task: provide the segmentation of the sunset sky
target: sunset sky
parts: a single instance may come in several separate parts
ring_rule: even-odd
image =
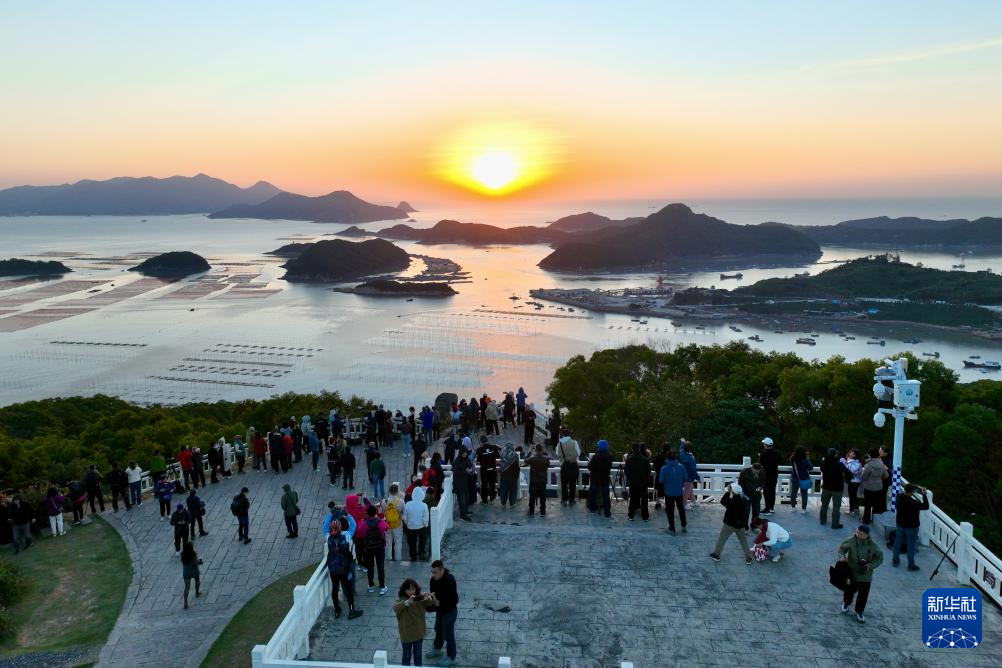
[[[6,2],[0,14],[0,187],[129,176],[207,173],[245,186],[263,178],[285,189],[316,195],[343,187],[373,201],[498,197],[533,199],[682,197],[943,196],[998,195],[1002,190],[1002,2],[688,3],[660,2],[348,3],[200,2],[144,3]],[[503,181],[517,173],[519,178],[492,195],[482,181]]]

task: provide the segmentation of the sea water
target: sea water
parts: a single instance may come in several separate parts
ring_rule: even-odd
[[[289,221],[213,220],[201,215],[168,216],[0,218],[0,256],[62,260],[75,270],[66,280],[88,281],[80,291],[31,300],[32,286],[0,286],[0,405],[47,397],[107,393],[142,403],[177,403],[266,397],[287,391],[356,394],[396,407],[421,406],[446,390],[468,397],[526,388],[531,400],[543,406],[554,370],[572,356],[607,347],[643,343],[666,349],[691,343],[712,345],[759,335],[764,341],[750,344],[764,350],[791,351],[809,358],[882,358],[904,350],[940,353],[940,360],[969,380],[987,377],[962,365],[972,354],[988,360],[1002,356],[997,344],[950,331],[888,325],[841,325],[858,339],[848,342],[831,333],[832,324],[818,321],[803,327],[819,334],[816,347],[795,344],[802,332],[773,333],[774,326],[757,326],[742,320],[707,323],[651,318],[643,326],[625,315],[561,310],[555,304],[539,312],[524,304],[530,289],[564,287],[614,288],[655,285],[657,273],[575,275],[544,272],[536,264],[551,251],[545,245],[472,247],[399,242],[408,252],[450,258],[470,273],[469,282],[454,285],[460,294],[446,299],[371,297],[334,292],[329,286],[290,284],[282,280],[281,260],[264,254],[286,243],[323,239],[346,226]],[[888,200],[818,202],[757,200],[694,202],[693,208],[733,222],[750,223],[779,219],[817,225],[880,214],[934,217],[975,217],[1002,212],[1002,202],[985,200],[941,200],[892,206]],[[414,225],[426,227],[443,218],[505,225],[538,224],[587,209],[613,217],[648,215],[657,202],[580,203],[518,208],[431,208],[414,214]],[[208,258],[214,270],[181,285],[137,284],[139,276],[126,270],[148,254],[189,249]],[[873,250],[827,247],[818,263],[804,266],[736,267],[744,278],[725,282],[727,287],[832,267],[828,262],[866,255]],[[721,284],[718,271],[668,272],[664,282],[678,288]],[[959,258],[946,253],[906,251],[901,259],[949,269]],[[965,258],[967,270],[1002,269],[1000,254],[981,254]],[[887,341],[883,347],[865,343],[872,334]],[[379,230],[396,222],[364,224],[367,230]]]

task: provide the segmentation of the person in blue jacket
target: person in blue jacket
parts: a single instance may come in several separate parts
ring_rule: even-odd
[[[683,533],[687,533],[687,523],[683,498],[683,491],[687,476],[686,467],[679,462],[674,452],[668,451],[666,455],[666,464],[660,469],[659,480],[664,489],[665,507],[668,523],[668,531],[671,535],[675,535],[675,509],[677,508]]]
[[[692,508],[697,502],[697,498],[693,491],[695,482],[700,480],[695,457],[692,453],[693,445],[684,439],[682,439],[679,454],[679,462],[685,468],[686,474],[686,478],[683,487],[683,502],[686,509]]]
[[[331,524],[336,517],[347,517],[348,527],[343,532],[351,545],[357,525],[355,521],[343,508],[339,508],[333,500],[328,504],[329,512],[325,518],[322,527],[323,535],[325,539],[330,535],[330,530]]]
[[[322,444],[319,438],[313,430],[308,431],[310,432],[305,432],[308,436],[308,441],[312,459],[312,465],[316,473],[320,471],[319,462]]]

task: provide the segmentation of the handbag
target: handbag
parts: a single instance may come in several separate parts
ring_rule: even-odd
[[[753,552],[753,556],[756,561],[761,562],[767,560],[769,557],[769,547],[761,543],[754,545]]]
[[[800,489],[808,491],[812,490],[813,486],[813,482],[810,478],[806,479],[799,480],[799,485]]]
[[[851,588],[853,581],[852,575],[847,563],[839,560],[835,565],[829,567],[829,578],[831,585],[843,592]]]

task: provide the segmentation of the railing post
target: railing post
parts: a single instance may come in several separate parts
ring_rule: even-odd
[[[929,546],[932,532],[933,517],[932,513],[934,508],[934,496],[932,491],[927,490],[927,496],[929,503],[929,510],[920,511],[919,543],[924,546]]]
[[[294,659],[298,659],[307,655],[308,643],[308,635],[312,624],[305,619],[306,603],[306,587],[302,585],[296,585],[293,591],[293,602],[292,611],[296,620],[293,633],[296,634],[293,656],[287,658]]]
[[[969,584],[974,570],[974,561],[972,545],[973,537],[973,527],[971,523],[967,522],[960,522],[960,530],[956,544],[957,577],[958,583],[965,585]]]
[[[499,657],[498,664],[498,668],[511,668],[511,657]]]
[[[384,650],[376,650],[373,656],[373,668],[386,668],[387,664],[387,652]]]
[[[751,466],[752,465],[751,458],[750,456],[743,456],[742,462],[742,466],[743,468],[747,468]]]
[[[251,652],[252,664],[252,668],[263,668],[264,664],[264,654],[266,649],[266,645],[255,645]]]
[[[633,662],[623,661],[625,662],[621,662],[621,668],[633,668],[634,665]]]

